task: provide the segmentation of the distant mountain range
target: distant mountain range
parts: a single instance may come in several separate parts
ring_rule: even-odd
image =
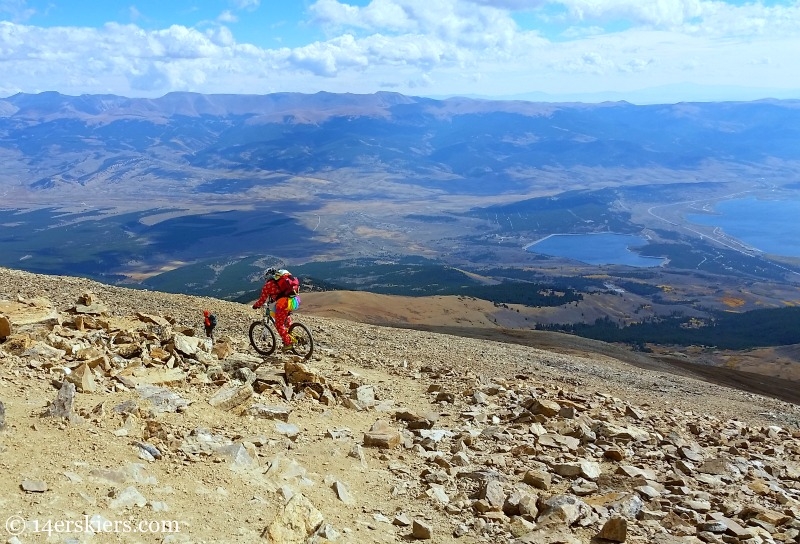
[[[11,185],[37,189],[131,179],[145,185],[154,178],[179,180],[176,189],[234,193],[250,189],[265,172],[310,175],[346,169],[401,177],[404,184],[422,185],[449,193],[488,194],[530,190],[534,178],[552,171],[573,172],[589,169],[665,169],[704,173],[713,162],[719,175],[729,177],[733,167],[759,165],[770,175],[782,177],[795,171],[793,164],[800,159],[800,100],[789,100],[637,106],[624,102],[595,104],[481,100],[464,98],[436,100],[383,92],[370,95],[338,94],[205,95],[173,92],[156,100],[104,95],[65,96],[52,91],[34,95],[19,94],[0,100],[0,149],[5,167],[0,174],[0,188]],[[594,183],[609,183],[608,176],[599,176]]]
[[[653,104],[674,104],[680,102],[718,102],[762,100],[768,98],[790,100],[800,98],[800,89],[783,89],[760,87],[748,87],[725,85],[704,85],[689,83],[677,83],[629,91],[565,92],[556,94],[536,92],[497,96],[465,95],[470,97],[494,100],[522,100],[540,102],[586,102],[593,103],[624,100],[638,105]],[[432,96],[432,98],[448,98],[449,96]]]

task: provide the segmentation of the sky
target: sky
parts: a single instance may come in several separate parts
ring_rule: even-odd
[[[363,94],[385,91],[438,98],[457,95],[483,98],[597,102],[605,100],[627,100],[634,103],[666,103],[800,97],[800,0],[136,0],[0,0],[0,97],[53,90],[67,95],[100,94],[155,98],[176,91],[218,94],[316,93],[320,91]]]

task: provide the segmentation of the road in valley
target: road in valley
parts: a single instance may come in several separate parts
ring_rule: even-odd
[[[744,255],[759,259],[763,259],[764,252],[757,248],[752,247],[724,233],[720,227],[713,227],[711,234],[693,227],[686,221],[677,222],[663,215],[659,215],[655,210],[673,207],[698,207],[700,203],[708,203],[711,199],[696,199],[667,204],[654,205],[647,209],[648,214],[675,227],[688,231],[702,239],[706,238],[724,247]],[[718,201],[735,198],[756,191],[748,190],[729,194],[713,199],[714,201]],[[797,271],[767,259],[771,265],[795,275],[800,275]],[[704,211],[708,211],[708,204],[699,208]],[[679,217],[680,212],[676,212]]]

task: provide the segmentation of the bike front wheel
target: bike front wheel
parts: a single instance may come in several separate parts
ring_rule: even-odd
[[[271,355],[274,351],[276,347],[276,339],[274,331],[263,322],[265,321],[256,321],[251,324],[249,331],[250,342],[256,352],[262,355],[267,356]]]
[[[304,325],[300,323],[294,323],[289,327],[288,332],[293,340],[291,351],[305,360],[307,360],[313,355],[314,345],[313,337],[309,329]]]

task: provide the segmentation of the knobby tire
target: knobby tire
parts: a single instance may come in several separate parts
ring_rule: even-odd
[[[266,325],[262,319],[251,324],[249,331],[250,342],[256,352],[264,356],[269,356],[275,351],[276,345],[276,337],[272,328]]]
[[[314,345],[313,337],[309,329],[304,325],[300,323],[294,323],[288,328],[288,333],[293,337],[294,341],[291,351],[296,355],[301,357],[305,360],[307,360],[313,355]]]

